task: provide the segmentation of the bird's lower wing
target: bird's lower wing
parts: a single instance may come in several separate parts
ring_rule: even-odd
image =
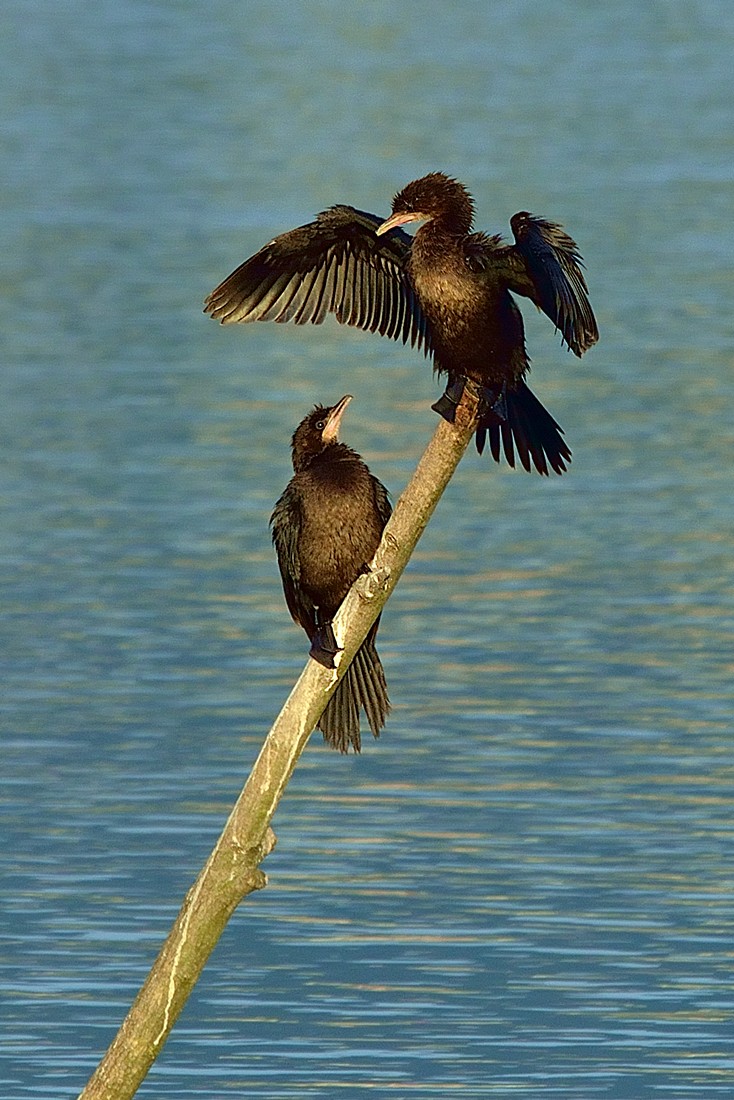
[[[298,543],[302,524],[300,509],[296,498],[286,490],[276,504],[270,521],[272,538],[275,550],[287,606],[293,620],[302,627],[310,639],[314,637],[317,628],[315,607],[301,589],[301,571],[298,553]]]

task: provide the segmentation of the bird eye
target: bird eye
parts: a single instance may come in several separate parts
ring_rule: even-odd
[[[320,420],[316,423],[315,427],[317,431],[322,431],[325,427],[326,426],[325,421],[321,420]]]

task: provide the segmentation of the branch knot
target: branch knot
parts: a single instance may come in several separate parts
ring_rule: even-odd
[[[374,599],[378,594],[387,588],[391,574],[391,570],[387,567],[381,567],[377,569],[361,575],[355,583],[355,589],[361,598],[367,601]]]

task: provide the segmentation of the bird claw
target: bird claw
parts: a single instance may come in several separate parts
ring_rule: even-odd
[[[497,426],[507,422],[509,417],[506,395],[506,386],[504,382],[499,393],[491,388],[485,387],[480,390],[478,417],[478,425],[475,435],[476,448],[479,454],[483,453],[487,437],[487,429],[493,426]]]
[[[452,423],[455,421],[456,409],[462,398],[467,378],[461,377],[449,383],[444,393],[431,407],[435,411],[444,418],[447,422]]]
[[[336,640],[331,621],[320,625],[312,640],[309,653],[310,657],[328,669],[336,668],[335,656],[342,651]]]
[[[480,395],[479,424],[481,428],[485,429],[491,426],[506,423],[508,419],[508,409],[506,395],[506,385],[504,382],[499,393],[495,390],[487,387],[481,388]]]
[[[500,391],[487,387],[479,387],[479,424],[476,434],[477,448],[480,454],[484,448],[487,428],[507,422],[509,416],[506,395],[506,386],[503,382]],[[457,409],[469,379],[460,377],[450,382],[441,398],[430,407],[450,423],[454,423]]]

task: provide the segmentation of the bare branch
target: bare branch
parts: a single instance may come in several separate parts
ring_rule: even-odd
[[[162,949],[111,1046],[78,1100],[127,1100],[134,1095],[162,1047],[231,914],[244,897],[268,883],[258,866],[276,843],[269,824],[298,759],[330,697],[395,586],[471,438],[476,424],[477,394],[468,384],[453,426],[441,420],[411,480],[398,501],[372,563],[372,571],[355,581],[334,621],[335,638],[344,649],[335,672],[310,659],[270,731],[246,783],[211,854],[186,898]]]

